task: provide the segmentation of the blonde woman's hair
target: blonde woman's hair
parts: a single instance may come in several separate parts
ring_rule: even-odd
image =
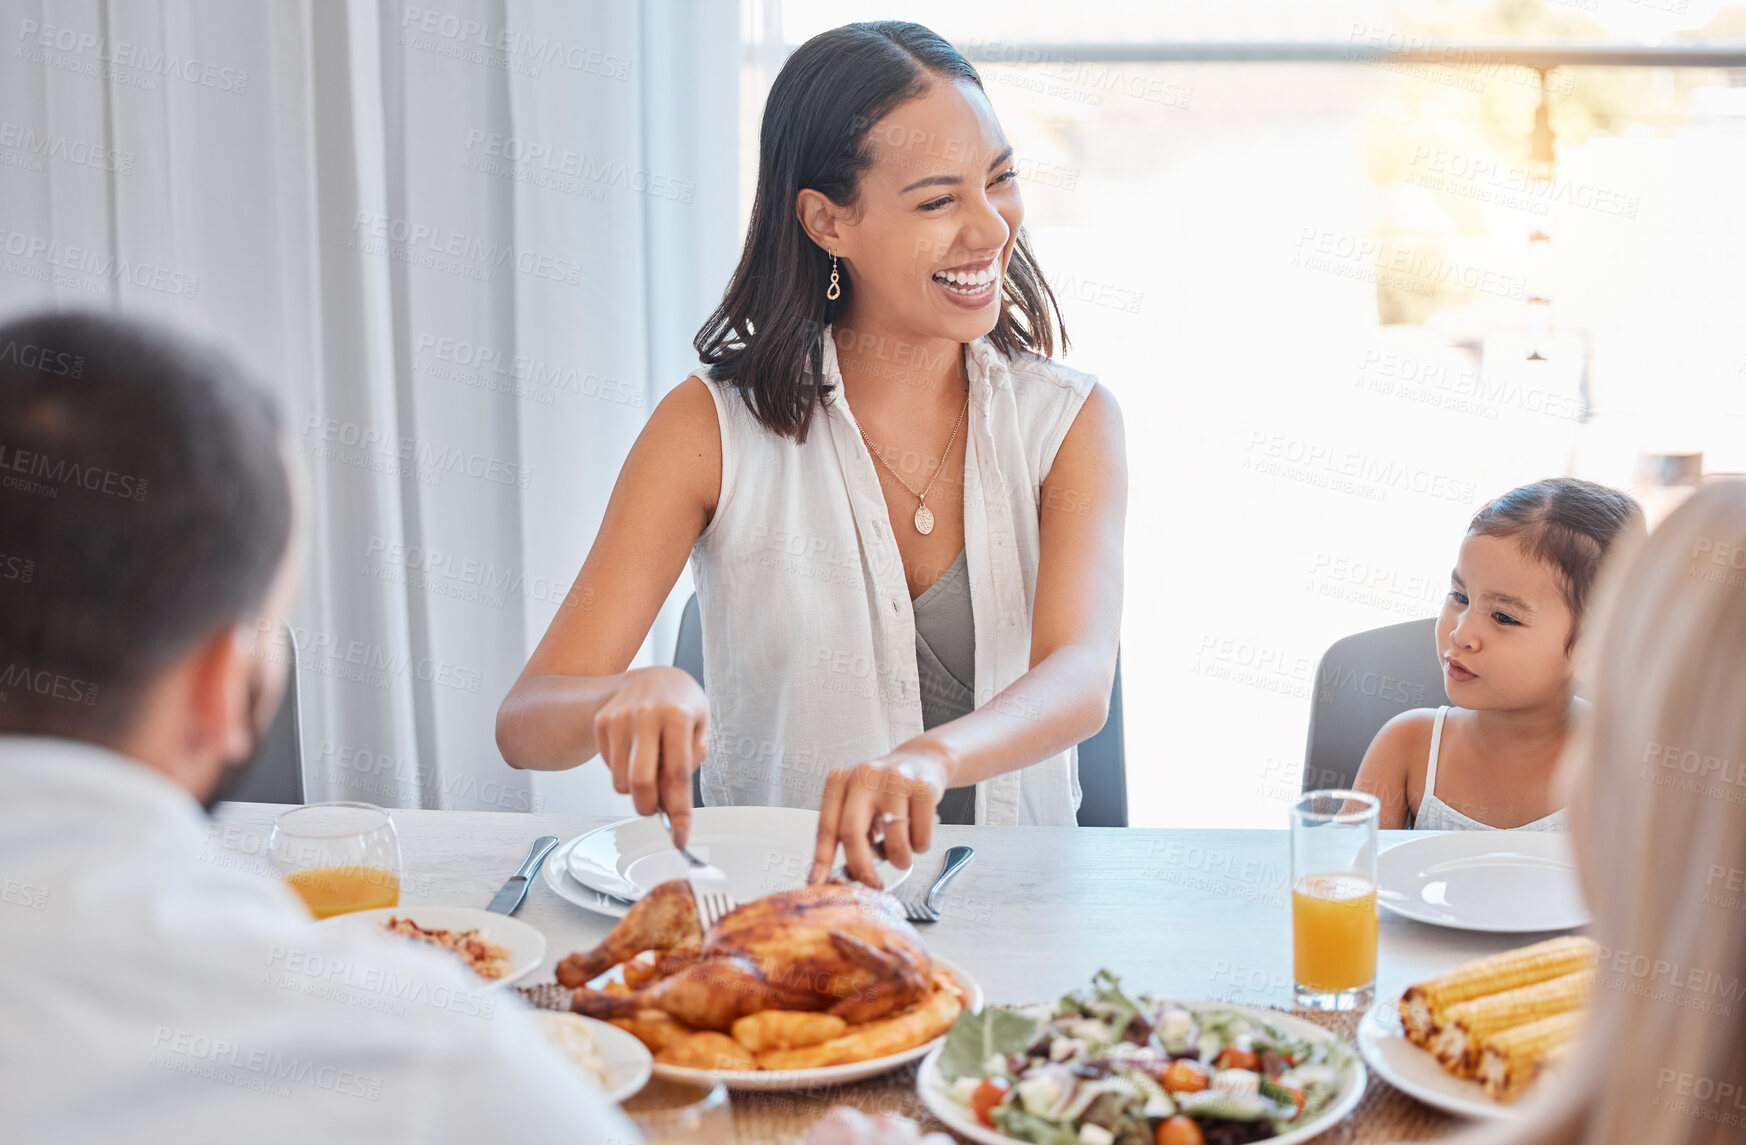
[[[1746,480],[1708,484],[1688,498],[1647,540],[1623,540],[1601,573],[1586,653],[1593,710],[1572,738],[1564,768],[1573,785],[1570,820],[1583,883],[1594,917],[1589,931],[1604,951],[1582,1043],[1542,1091],[1528,1100],[1525,1122],[1506,1130],[1479,1130],[1464,1139],[1516,1145],[1718,1145],[1746,1140],[1746,844]]]

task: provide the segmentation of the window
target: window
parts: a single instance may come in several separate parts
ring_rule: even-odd
[[[763,93],[787,49],[828,27],[877,15],[926,22],[973,58],[1019,161],[1029,229],[1064,311],[1074,347],[1064,360],[1097,373],[1121,401],[1129,431],[1131,481],[1123,651],[1131,821],[1136,825],[1278,826],[1298,787],[1316,660],[1331,641],[1352,632],[1436,613],[1465,523],[1487,498],[1541,477],[1570,473],[1632,490],[1655,518],[1698,472],[1746,471],[1746,227],[1737,208],[1746,177],[1746,70],[1716,66],[1558,66],[1542,74],[1504,49],[1554,41],[1671,48],[1746,35],[1746,6],[1622,5],[1594,0],[1528,5],[1450,3],[1416,6],[1409,21],[1390,25],[1373,3],[1083,4],[964,3],[948,5],[774,4],[747,4],[742,204],[750,202]],[[1534,127],[1544,101],[1554,163],[1537,167]],[[1491,44],[1427,61],[1409,49],[1432,42]],[[1146,61],[1165,43],[1227,62]],[[1239,42],[1258,62],[1228,62]]]

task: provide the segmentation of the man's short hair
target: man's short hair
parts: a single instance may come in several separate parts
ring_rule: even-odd
[[[0,326],[0,730],[112,741],[132,726],[144,693],[164,669],[224,627],[249,620],[262,603],[290,543],[291,499],[275,398],[227,353],[164,328],[105,313],[66,311],[33,314]]]

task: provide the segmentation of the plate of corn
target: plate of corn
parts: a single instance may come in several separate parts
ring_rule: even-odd
[[[1358,1030],[1359,1051],[1381,1078],[1419,1100],[1457,1115],[1486,1118],[1510,1117],[1515,1103],[1571,1052],[1578,1035],[1596,974],[1599,947],[1587,937],[1565,936],[1479,959],[1407,988],[1392,1011],[1381,1005],[1367,1013]]]

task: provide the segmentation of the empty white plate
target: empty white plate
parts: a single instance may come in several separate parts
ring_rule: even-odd
[[[735,898],[742,903],[804,885],[814,852],[818,821],[817,810],[774,807],[714,807],[694,810],[688,850],[725,871]],[[689,867],[656,817],[623,820],[581,836],[566,848],[568,872],[583,886],[621,899],[636,900],[660,883],[685,877]],[[881,861],[876,868],[887,891],[901,883],[911,873]]]
[[[1582,899],[1568,836],[1561,832],[1513,831],[1464,831],[1425,835],[1399,844],[1378,855],[1379,904],[1402,916],[1435,925],[1478,931],[1517,933],[1568,929],[1585,925],[1591,918]]]

